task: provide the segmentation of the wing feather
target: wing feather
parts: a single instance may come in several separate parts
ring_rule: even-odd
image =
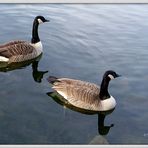
[[[11,41],[7,43],[3,44],[0,45],[0,48],[2,48],[16,44],[23,43],[27,41],[23,41],[19,40],[17,41]]]
[[[3,56],[7,58],[10,58],[14,56],[23,55],[31,54],[34,50],[34,47],[32,46],[28,43],[24,41],[14,41],[9,43],[8,43],[4,45],[1,45],[0,48],[0,56]]]
[[[65,95],[67,100],[72,104],[78,107],[82,108],[82,107],[86,109],[97,109],[100,101],[99,98],[100,87],[95,84],[78,80],[69,79],[65,78],[60,78],[62,79],[58,79],[58,81],[53,84],[53,89],[54,89],[59,92],[61,92]]]

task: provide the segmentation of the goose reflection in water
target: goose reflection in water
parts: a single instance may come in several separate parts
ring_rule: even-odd
[[[32,63],[32,67],[33,71],[32,70],[32,75],[34,79],[34,81],[39,82],[37,83],[41,83],[43,77],[45,73],[48,73],[48,71],[38,71],[38,65],[39,61],[35,61]]]
[[[87,110],[80,108],[74,106],[69,103],[68,102],[68,101],[61,96],[56,92],[48,92],[47,95],[52,98],[59,104],[70,109],[84,114],[91,115],[98,114],[98,133],[101,135],[107,135],[109,132],[112,126],[113,128],[114,124],[108,125],[110,126],[106,126],[105,127],[104,122],[106,115],[111,114],[114,110],[114,109],[107,111],[103,111],[97,112],[99,111],[93,111]]]
[[[48,73],[48,71],[39,71],[38,69],[38,65],[40,60],[42,56],[41,54],[40,56],[34,59],[22,62],[16,63],[7,64],[7,63],[0,62],[0,72],[7,72],[19,69],[23,69],[28,66],[31,65],[32,65],[32,75],[35,82],[41,83],[43,77],[45,73]]]

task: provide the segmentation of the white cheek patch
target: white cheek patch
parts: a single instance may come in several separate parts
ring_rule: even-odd
[[[114,79],[114,77],[110,74],[107,76],[111,78],[109,79]]]
[[[39,23],[40,24],[44,22],[40,19],[37,19]]]

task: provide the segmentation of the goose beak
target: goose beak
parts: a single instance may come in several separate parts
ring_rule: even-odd
[[[121,77],[121,75],[117,74],[116,78],[117,77]]]
[[[51,20],[45,20],[45,22],[49,22]]]

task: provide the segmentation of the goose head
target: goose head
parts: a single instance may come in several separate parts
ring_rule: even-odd
[[[34,44],[39,42],[40,40],[38,33],[38,28],[39,24],[47,22],[48,22],[50,21],[46,19],[42,16],[36,16],[33,22],[32,35],[31,43],[33,43]]]
[[[48,22],[50,21],[46,19],[42,16],[36,16],[35,18],[35,22],[37,22],[39,24],[47,22]]]
[[[116,72],[112,70],[109,70],[105,72],[103,78],[107,79],[105,78],[107,78],[111,80],[121,76],[122,75],[117,74]]]

